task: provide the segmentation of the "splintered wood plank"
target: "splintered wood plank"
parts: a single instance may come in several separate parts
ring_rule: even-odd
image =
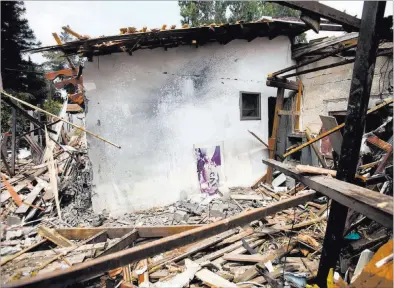
[[[303,165],[299,164],[301,165],[296,165],[296,170],[301,173],[318,174],[329,175],[333,177],[336,177],[337,171],[335,170],[326,169],[324,168],[307,165]]]
[[[150,238],[165,237],[176,234],[180,233],[193,229],[203,226],[201,225],[174,225],[172,226],[137,226],[135,227],[137,230],[141,238]]]
[[[240,232],[239,233],[228,238],[223,240],[222,242],[218,243],[218,245],[230,244],[242,239],[243,238],[248,236],[254,233],[254,229],[250,227],[248,227],[248,228]]]
[[[47,241],[48,240],[44,239],[22,250],[15,254],[11,255],[8,257],[2,257],[2,262],[1,260],[0,266],[2,266],[12,260],[20,256],[34,248],[39,246]]]
[[[38,233],[43,237],[49,240],[57,245],[61,247],[69,247],[74,246],[74,243],[62,236],[53,229],[44,226],[40,226],[38,229]]]
[[[174,258],[168,259],[170,260],[165,259],[164,258],[162,263],[155,263],[154,267],[148,267],[154,271],[159,268],[168,263],[180,261],[190,256],[191,255],[216,244],[229,237],[237,232],[237,229],[231,229],[231,230],[224,232],[220,234],[203,240],[198,242],[193,245],[186,251],[180,255]]]
[[[165,237],[186,231],[200,227],[202,225],[175,225],[171,226],[146,226],[124,227],[101,227],[79,228],[60,228],[55,230],[63,236],[71,240],[84,240],[104,230],[107,230],[108,237],[111,239],[116,238],[120,238],[134,229],[138,231],[140,238],[152,238]]]
[[[295,166],[270,159],[263,159],[264,163],[271,166],[285,174],[307,185],[309,188],[321,193],[345,206],[349,207],[358,212],[388,228],[392,228],[393,222],[393,197],[386,195],[346,182],[337,179],[324,176],[305,176],[295,169]]]
[[[241,241],[238,242],[233,244],[225,247],[221,249],[206,255],[194,261],[199,264],[200,264],[206,261],[210,261],[218,258],[222,256],[226,253],[228,253],[243,246]],[[245,241],[248,243],[248,244],[256,240],[254,239],[249,239]]]
[[[106,243],[102,243],[90,244],[82,245],[78,247],[76,246],[65,248],[57,248],[50,250],[44,250],[27,253],[24,254],[20,256],[17,260],[31,259],[38,258],[43,258],[41,259],[52,257],[62,253],[66,253],[68,250],[70,255],[71,255],[88,252],[91,251],[93,255],[94,254],[93,252],[97,250],[103,250],[105,247]],[[70,251],[70,249],[72,249],[75,248],[74,250]],[[43,239],[47,241],[49,240]]]
[[[9,194],[12,198],[16,204],[17,205],[20,207],[22,204],[22,200],[18,193],[16,192],[12,186],[12,185],[9,184],[4,174],[1,174],[3,183],[7,188]]]
[[[36,186],[32,189],[31,193],[29,194],[23,202],[30,204],[34,204],[33,203],[39,194],[46,186],[44,183],[44,181],[40,182],[38,182]],[[24,204],[23,204],[14,212],[17,214],[25,214],[29,208],[31,206]]]
[[[157,280],[168,276],[169,274],[168,270],[159,270],[149,275],[150,279]]]
[[[47,167],[44,167],[37,170],[33,170],[31,171],[25,172],[10,179],[7,181],[11,184],[17,184],[15,183],[23,184],[27,184],[36,179],[34,178],[37,177],[41,175],[47,171]],[[3,184],[1,187],[2,190],[6,188]]]
[[[242,274],[236,277],[235,276],[234,282],[236,283],[241,282],[248,281],[258,276],[259,274],[256,267],[255,266],[247,270]],[[265,279],[264,280],[265,282]]]
[[[206,284],[207,286],[212,287],[236,287],[236,284],[233,283],[210,271],[209,270],[204,268],[196,273],[195,276]]]
[[[125,234],[125,235],[117,241],[111,245],[97,256],[98,257],[104,256],[127,248],[127,247],[132,245],[139,237],[137,229]]]
[[[267,148],[268,148],[268,145],[259,137],[253,132],[249,130],[247,131],[252,135],[261,143]]]
[[[257,263],[262,262],[264,263],[268,261],[273,261],[277,258],[281,257],[292,250],[295,246],[295,242],[292,242],[288,245],[286,245],[282,246],[275,250],[271,250],[263,254],[245,255],[234,254],[232,253],[224,255],[224,259],[229,261],[246,262],[252,262]]]
[[[138,246],[97,258],[80,265],[58,271],[20,280],[16,284],[21,287],[31,287],[35,286],[46,287],[54,283],[62,283],[62,285],[69,285],[110,270],[143,259],[171,250],[175,249],[220,233],[248,224],[252,221],[260,219],[291,207],[297,206],[313,199],[317,194],[313,191],[309,191],[300,195],[294,196],[262,208],[258,208],[243,212],[225,219],[180,233],[146,243]]]
[[[9,199],[11,196],[8,190],[1,192],[0,201],[2,203]],[[21,184],[14,186],[13,187],[14,191],[17,193],[23,189],[27,187],[27,183],[23,183],[25,184]]]
[[[238,200],[264,200],[264,197],[260,195],[248,195],[236,194],[232,194],[229,196],[233,199]]]
[[[94,235],[85,241],[86,244],[93,244],[102,242],[106,242],[107,238],[108,240],[107,230],[103,230]]]
[[[360,274],[349,287],[353,288],[360,287],[392,287],[393,283],[393,261],[390,261],[382,266],[377,268],[376,263],[393,253],[393,240],[390,240],[380,248],[374,255],[371,260],[364,268]]]
[[[247,255],[235,254],[231,253],[229,254],[225,254],[222,258],[228,261],[245,262],[249,262],[258,263],[263,261],[267,258],[265,256],[258,254],[251,255]]]
[[[227,262],[228,261],[222,258],[224,257],[220,257],[213,261],[212,264],[218,267],[219,267]],[[250,243],[250,247],[253,248],[254,248],[260,245],[265,241],[267,240],[261,239],[254,242]],[[246,249],[242,246],[233,251],[232,253],[237,254],[242,254],[247,252],[247,249]]]
[[[257,189],[260,183],[266,180],[266,175],[267,175],[266,173],[256,181],[251,187],[253,189]]]
[[[149,283],[149,276],[148,267],[148,263],[147,259],[144,259],[139,262],[145,270],[146,271],[138,275],[138,282],[139,286],[143,286],[143,284],[144,282]]]
[[[375,135],[371,135],[366,139],[367,141],[368,142],[387,152],[391,151],[393,147],[388,143],[379,138]]]

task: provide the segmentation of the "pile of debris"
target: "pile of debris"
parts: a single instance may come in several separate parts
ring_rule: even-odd
[[[172,283],[179,287],[185,285],[196,276],[195,283],[209,281],[205,278],[213,277],[225,282],[214,282],[210,284],[217,287],[233,287],[235,283],[249,281],[261,283],[280,277],[284,270],[287,281],[295,277],[300,277],[305,281],[316,273],[321,241],[324,234],[327,205],[309,202],[305,206],[284,210],[272,216],[268,216],[245,227],[230,230],[196,243],[155,256],[139,263],[135,263],[114,271],[109,271],[107,281],[119,282],[121,277],[130,277],[137,282],[142,273],[150,276],[143,281],[149,281],[153,287],[167,287]],[[133,229],[121,237],[110,239],[109,234],[99,237],[95,235],[94,239],[79,241],[70,240],[60,234],[62,229],[52,229],[55,219],[51,221],[43,220],[41,225],[33,227],[10,226],[6,233],[7,240],[6,244],[12,245],[13,241],[24,250],[3,260],[1,265],[4,283],[25,277],[66,267],[118,251],[113,249],[117,243],[132,235]],[[179,202],[173,205],[134,216],[145,215],[159,219],[164,212],[173,215],[171,222],[180,225],[193,222],[197,224],[214,222],[238,213],[242,210],[249,210],[255,207],[265,207],[271,202],[275,202],[291,197],[289,193],[284,192],[271,197],[271,192],[262,187],[255,191],[244,189],[233,189],[226,200],[222,198],[206,198],[198,205],[193,204],[192,200]],[[44,249],[33,253],[29,250],[39,245]],[[262,261],[269,268],[260,267]],[[22,237],[26,238],[23,240],[14,240]],[[108,231],[117,228],[108,227]],[[200,273],[195,269],[201,267]],[[294,274],[295,270],[302,275]],[[146,221],[145,224],[156,223]],[[287,254],[287,260],[282,259]],[[102,231],[107,231],[103,226]]]
[[[220,189],[217,194],[211,195],[201,193],[192,195],[186,200],[181,200],[171,205],[138,211],[130,214],[126,214],[121,217],[114,219],[107,217],[103,224],[105,226],[113,226],[114,224],[118,226],[148,226],[165,225],[206,224],[211,223],[233,216],[251,208],[259,208],[264,207],[280,199],[280,195],[271,192],[263,188],[265,193],[258,193],[250,188],[235,187],[237,188],[226,188]]]
[[[329,204],[325,196],[302,205],[287,209],[253,222],[243,227],[239,227],[188,245],[109,271],[94,278],[87,277],[83,284],[90,287],[113,287],[132,283],[141,287],[229,287],[261,287],[265,284],[275,288],[280,281],[292,287],[305,287],[307,281],[316,276],[324,236]],[[137,247],[163,236],[168,236],[168,231],[178,226],[124,226],[128,224],[178,224],[179,229],[175,233],[198,227],[200,225],[185,225],[217,222],[243,211],[282,202],[290,197],[309,192],[304,186],[298,185],[288,191],[284,186],[281,192],[273,192],[262,186],[255,190],[245,189],[231,189],[226,197],[201,197],[198,205],[194,199],[180,201],[173,205],[136,214],[117,221],[122,227],[117,227],[109,222],[98,228],[76,228],[56,229],[55,221],[42,221],[41,225],[30,227],[10,226],[6,234],[9,245],[19,237],[24,237],[24,241],[16,240],[19,246],[25,249],[2,260],[1,267],[4,283],[27,277],[73,266],[78,263],[89,261],[133,246]],[[347,253],[341,260],[341,270],[346,274],[345,281],[351,279],[359,274],[365,264],[357,264],[360,253],[368,255],[367,260],[384,243],[391,237],[390,233],[375,223],[367,220],[353,227],[346,238],[348,242],[346,249]],[[372,251],[365,251],[366,247]]]
[[[54,121],[55,125],[50,125],[55,133],[43,133],[36,135],[32,131],[19,139],[26,139],[30,147],[24,147],[12,144],[7,134],[2,135],[1,190],[0,200],[2,211],[0,216],[2,240],[7,240],[1,244],[1,256],[15,253],[34,244],[36,225],[43,223],[60,227],[64,226],[73,227],[75,211],[83,210],[84,215],[92,214],[91,205],[91,191],[92,171],[87,153],[86,135],[75,129],[67,129],[62,122]],[[85,221],[85,225],[91,226],[93,224]],[[94,221],[94,217],[89,217],[90,222]],[[18,155],[15,159],[13,153]],[[78,219],[79,223],[84,219]]]

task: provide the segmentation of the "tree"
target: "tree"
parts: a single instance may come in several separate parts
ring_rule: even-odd
[[[26,60],[22,58],[22,51],[26,49],[39,47],[41,43],[37,41],[33,32],[29,26],[27,21],[24,17],[26,10],[23,1],[1,1],[1,70],[4,89],[11,90],[15,93],[31,94],[28,98],[31,102],[35,104],[45,98],[47,93],[47,85],[42,67],[32,62],[30,59]]]
[[[276,3],[270,3],[263,1],[229,1],[217,0],[215,1],[179,1],[181,20],[181,24],[188,24],[192,26],[199,26],[203,24],[210,24],[214,23],[218,24],[223,23],[234,23],[240,20],[247,22],[254,21],[260,19],[264,16],[295,17],[299,18],[300,14],[299,10],[295,10]],[[295,41],[300,42],[305,41],[305,35],[299,35]]]
[[[57,52],[44,52],[43,55],[48,60],[45,62],[43,64],[45,70],[53,71],[57,71],[63,69],[70,68],[68,63],[65,57],[64,58],[64,53],[60,51],[55,51]],[[74,39],[71,35],[64,31],[62,31],[59,36],[60,40],[64,43],[69,42],[74,40]],[[77,66],[78,60],[78,56],[74,55],[73,56],[69,56],[69,58],[74,65],[75,66]],[[67,27],[69,27],[68,24]]]
[[[182,18],[181,20],[182,24],[188,24],[194,26],[198,26],[204,24],[234,22],[241,20],[248,22],[249,21],[254,21],[259,19],[263,16],[282,16],[280,17],[288,16],[299,17],[301,12],[275,3],[268,3],[264,1],[229,1],[217,0],[215,1],[179,1],[180,11]]]

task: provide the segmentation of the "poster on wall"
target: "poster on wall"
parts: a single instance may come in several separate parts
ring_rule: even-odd
[[[223,177],[222,168],[223,168],[222,153],[222,148],[220,144],[219,145],[205,146],[194,146],[195,151],[197,174],[201,193],[206,193],[210,195],[217,193],[219,187],[219,183],[224,180],[221,178]]]

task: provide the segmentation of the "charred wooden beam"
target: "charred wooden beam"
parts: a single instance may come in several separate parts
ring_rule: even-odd
[[[386,4],[383,0],[378,2],[364,2],[363,11],[354,66],[349,96],[347,114],[345,122],[340,158],[338,164],[336,179],[348,182],[353,182],[356,173],[359,157],[362,138],[364,133],[364,129],[373,77],[379,40],[379,31],[383,18]],[[354,205],[344,205],[338,202],[333,199],[327,224],[326,232],[320,261],[318,274],[316,279],[317,283],[320,287],[325,287],[327,283],[327,278],[330,268],[335,267],[340,253],[342,244],[344,231],[349,207],[359,212],[368,217],[367,213],[372,212],[372,206],[365,211],[358,211],[355,209]],[[386,220],[392,225],[392,214],[391,218]],[[381,202],[370,203],[379,206]],[[361,194],[360,197],[366,197]],[[381,224],[387,227],[385,223]]]
[[[113,243],[97,256],[97,257],[101,257],[116,252],[123,250],[130,246],[139,238],[138,231],[135,229],[130,232],[126,234],[117,241]]]
[[[62,287],[82,280],[106,271],[140,260],[201,240],[249,223],[275,213],[311,200],[315,197],[315,192],[311,191],[299,196],[292,197],[263,208],[254,209],[220,221],[154,241],[108,255],[58,271],[51,272],[41,275],[36,276],[16,282],[4,287]]]
[[[342,46],[339,48],[334,50],[334,51],[326,53],[322,55],[312,59],[304,61],[300,63],[283,69],[273,73],[269,76],[274,77],[279,75],[290,71],[310,64],[329,57],[356,47],[358,45],[356,44],[351,44],[353,45],[346,46]]]
[[[95,235],[100,232],[105,230],[107,234],[110,239],[115,238],[121,238],[126,234],[136,229],[138,233],[141,238],[156,238],[165,237],[200,227],[202,225],[175,225],[173,226],[145,226],[123,227],[100,227],[78,228],[60,228],[56,230],[59,234],[71,240],[84,240]]]
[[[388,228],[392,228],[393,222],[393,197],[376,192],[356,185],[333,178],[325,176],[307,176],[298,171],[295,166],[270,159],[265,159],[263,163],[272,167],[304,184],[314,190],[338,202],[347,207],[351,207],[356,211],[377,222]]]
[[[335,9],[320,3],[316,1],[275,1],[276,3],[295,9],[311,14],[314,14],[326,19],[344,26],[345,30],[356,31],[360,30],[361,20],[357,18]]]
[[[9,166],[6,158],[8,158],[5,155],[3,150],[1,148],[0,154],[1,152],[1,160],[2,160],[4,165],[6,168],[6,169],[10,176],[13,176],[11,170],[10,166]]]
[[[352,63],[356,61],[356,58],[351,58],[342,61],[325,65],[313,68],[300,71],[293,73],[287,74],[282,76],[282,78],[286,79],[287,78],[301,75],[313,72],[331,68],[340,66]],[[381,56],[385,56],[392,55],[392,51],[389,53],[386,52],[388,51],[382,51],[376,54],[377,57]]]
[[[287,89],[298,92],[299,82],[297,81],[293,81],[285,79],[278,78],[274,78],[268,77],[266,83],[267,86],[272,87]]]

